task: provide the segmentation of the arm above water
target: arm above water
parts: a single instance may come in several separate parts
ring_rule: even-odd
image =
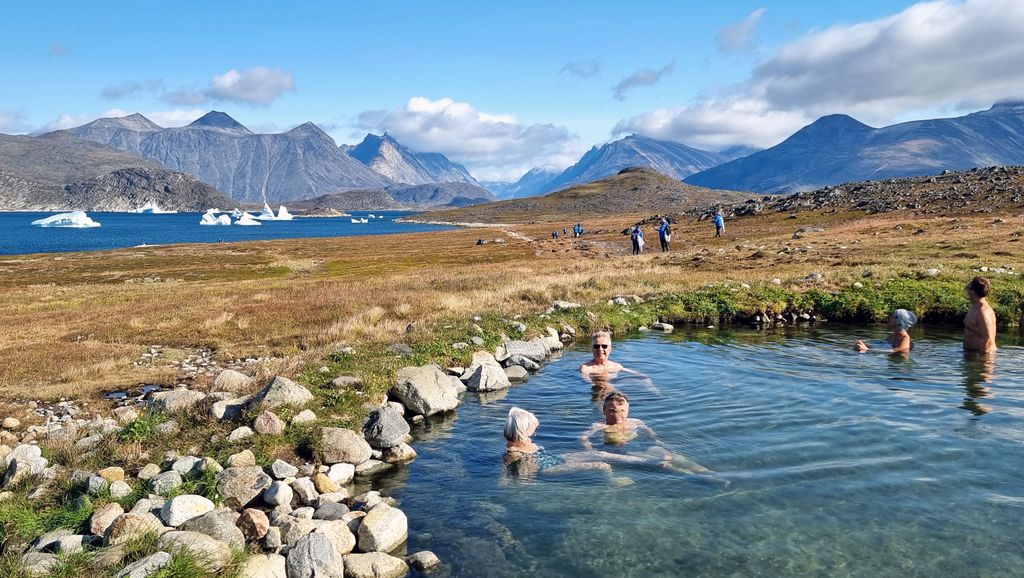
[[[641,372],[627,368],[622,367],[619,373],[634,375],[640,378],[648,392],[661,396],[661,393],[655,385],[652,379],[647,375]]]
[[[592,450],[593,446],[590,440],[590,437],[604,429],[604,424],[598,423],[594,423],[589,429],[585,431],[581,437],[581,442],[584,448],[588,450]]]

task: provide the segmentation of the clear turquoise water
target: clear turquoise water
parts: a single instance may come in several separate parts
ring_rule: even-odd
[[[57,214],[52,212],[0,212],[0,255],[100,250],[131,247],[144,244],[155,245],[178,243],[212,243],[291,238],[311,238],[376,235],[448,229],[444,226],[395,222],[394,219],[411,214],[407,212],[386,211],[373,214],[385,215],[385,219],[371,219],[366,224],[352,224],[349,217],[331,218],[296,218],[290,221],[268,221],[259,226],[199,226],[202,213],[147,214],[88,212],[90,217],[101,223],[101,227],[80,229],[72,228],[46,228],[31,226],[31,221]],[[356,217],[366,217],[370,212],[358,211],[351,214]]]
[[[419,459],[382,482],[410,516],[410,551],[431,548],[447,563],[440,576],[1024,576],[1024,545],[1019,532],[1024,506],[1024,352],[1013,338],[1004,338],[994,367],[965,359],[954,333],[916,331],[917,346],[909,361],[847,350],[855,337],[883,337],[882,329],[828,329],[698,330],[618,342],[613,358],[652,377],[662,396],[648,392],[635,378],[622,378],[615,385],[632,396],[631,416],[645,420],[669,446],[730,479],[728,488],[663,469],[618,468],[614,475],[632,480],[623,487],[599,472],[514,478],[502,466],[504,447],[501,431],[508,409],[515,405],[534,411],[542,423],[534,440],[555,454],[580,450],[579,434],[601,415],[577,369],[590,352],[572,349],[526,384],[486,399],[469,393],[456,414],[436,419],[414,431]]]

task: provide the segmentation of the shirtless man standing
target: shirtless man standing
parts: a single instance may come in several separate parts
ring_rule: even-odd
[[[977,275],[967,284],[966,289],[971,305],[964,322],[965,331],[963,345],[965,351],[988,354],[996,352],[996,315],[986,299],[990,289],[990,281]]]

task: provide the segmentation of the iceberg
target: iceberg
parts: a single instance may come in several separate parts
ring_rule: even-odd
[[[93,220],[83,211],[72,211],[72,212],[56,214],[46,218],[35,220],[30,224],[34,226],[45,227],[82,228],[98,227],[102,224]]]
[[[378,218],[373,214],[368,214],[368,218],[375,219],[373,218]]]
[[[281,205],[276,216],[273,211],[265,201],[265,203],[262,212],[253,218],[261,221],[282,220],[293,220],[293,215],[290,214],[285,206]]]
[[[227,215],[217,215],[211,211],[204,214],[199,224],[202,225],[231,225],[231,218]]]
[[[351,221],[353,224],[368,223],[368,219],[366,218],[352,218]]]
[[[160,208],[158,204],[154,201],[150,200],[145,203],[142,207],[136,209],[132,212],[136,213],[151,214],[164,214],[177,213],[177,210],[167,210]]]
[[[247,212],[243,212],[239,218],[235,221],[234,225],[249,226],[258,226],[263,224]]]
[[[269,205],[265,203],[264,207],[261,213],[253,218],[263,221],[264,220],[276,220],[276,216],[273,212]]]
[[[241,218],[248,213],[244,212],[237,208],[236,208],[230,212],[231,216],[237,219]]]

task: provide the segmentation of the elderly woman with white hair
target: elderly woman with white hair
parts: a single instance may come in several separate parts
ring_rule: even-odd
[[[530,412],[517,407],[512,407],[509,412],[504,429],[504,436],[507,442],[506,446],[509,453],[532,454],[537,453],[540,447],[532,442],[531,438],[539,425],[539,420]]]
[[[904,309],[897,309],[889,316],[887,327],[892,333],[884,342],[889,348],[882,347],[877,350],[886,353],[907,355],[913,349],[913,341],[907,331],[917,323],[917,316],[911,311]],[[868,352],[871,348],[864,340],[858,340],[854,346],[855,350],[859,352]]]

